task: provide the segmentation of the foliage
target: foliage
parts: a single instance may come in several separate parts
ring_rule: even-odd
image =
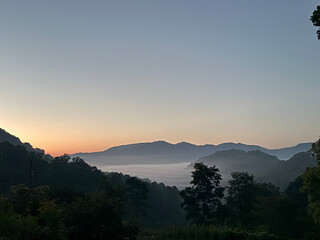
[[[136,220],[144,227],[149,227],[156,228],[163,227],[174,224],[185,225],[186,223],[184,210],[180,208],[182,200],[179,194],[179,190],[175,187],[166,186],[162,183],[150,182],[146,180],[143,182],[147,188],[148,192],[146,204],[147,208],[144,208],[145,214],[139,214]],[[126,186],[127,179],[131,178],[130,176],[119,173],[108,173],[106,176],[109,183],[113,186],[119,188],[127,189],[128,185]],[[127,198],[128,200],[128,194],[126,194]],[[130,208],[127,210],[130,211]]]
[[[28,188],[25,184],[11,187],[11,191],[7,198],[2,197],[0,201],[0,239],[49,239],[67,239],[71,240],[76,239],[82,240],[93,239],[135,239],[135,235],[139,232],[138,226],[126,224],[123,220],[122,216],[123,208],[123,200],[121,192],[118,191],[109,186],[102,189],[101,191],[76,197],[73,201],[69,202],[57,201],[53,198],[49,188],[46,186],[41,186],[34,188]]]
[[[34,152],[28,152],[23,146],[14,146],[6,142],[0,144],[0,193],[6,193],[10,191],[10,186],[20,184],[26,184],[34,186],[45,185],[58,189],[67,188],[80,192],[92,192],[98,190],[99,186],[105,182],[105,175],[95,167],[92,167],[85,163],[82,159],[76,158],[71,159],[71,157],[67,155],[56,157],[53,161],[49,162],[43,160],[42,155]]]
[[[63,224],[62,218],[60,210],[56,204],[52,201],[41,201],[39,205],[35,206],[35,205],[32,206],[33,212],[28,208],[25,208],[22,214],[18,208],[16,212],[14,206],[17,200],[13,198],[2,198],[0,201],[0,235],[1,239],[34,239],[38,240],[42,239],[46,240],[47,239],[67,239],[67,235],[65,227]],[[16,188],[23,189],[29,193],[33,191],[25,186],[20,185]],[[20,203],[24,199],[19,199]],[[31,203],[28,200],[27,203]]]
[[[299,176],[293,181],[289,184],[285,191],[285,195],[295,201],[296,201],[299,207],[302,211],[305,211],[307,207],[308,201],[307,195],[306,193],[301,191],[301,189],[303,185],[303,180],[301,176]]]
[[[320,139],[318,140],[312,144],[312,148],[311,151],[313,154],[313,156],[317,158],[318,164],[316,167],[308,168],[302,176],[303,180],[303,185],[302,190],[307,194],[308,198],[308,209],[310,214],[313,218],[315,223],[319,224],[320,222],[320,168]]]
[[[129,217],[132,221],[133,220],[140,217],[140,216],[144,216],[148,213],[146,213],[146,209],[148,206],[147,202],[148,198],[148,194],[149,190],[147,186],[147,183],[140,180],[134,177],[129,177],[125,182],[125,191],[126,201],[128,212]]]
[[[137,220],[142,226],[155,227],[165,226],[171,224],[186,224],[185,213],[180,207],[182,201],[177,188],[165,186],[164,184],[152,183],[149,181],[143,181],[133,178],[126,183],[126,180],[131,177],[116,173],[110,173],[106,174],[94,167],[88,165],[80,158],[72,158],[67,155],[57,157],[50,162],[43,160],[40,154],[29,152],[21,146],[14,146],[8,143],[0,143],[0,194],[8,194],[10,191],[10,186],[22,184],[30,186],[30,172],[33,171],[32,182],[33,190],[38,186],[45,185],[49,187],[53,198],[59,203],[70,203],[84,194],[96,192],[108,181],[112,187],[122,189],[124,201],[124,220],[131,218],[131,220]],[[25,192],[28,196],[26,200],[34,194]],[[22,197],[23,191],[19,192]],[[32,168],[29,167],[32,161]],[[31,204],[26,201],[24,204]]]
[[[303,178],[303,185],[302,190],[307,193],[308,199],[308,209],[315,222],[316,223],[320,223],[320,187],[319,189],[320,183],[320,165],[316,166],[318,167],[308,168],[302,176]]]
[[[256,191],[257,196],[261,197],[276,196],[280,195],[280,191],[279,187],[278,187],[271,183],[255,183],[256,187]]]
[[[40,186],[33,188],[29,188],[26,186],[22,184],[19,185],[11,186],[10,197],[12,205],[15,211],[16,212],[21,215],[24,216],[31,214],[32,215],[36,215],[39,208],[40,208],[41,204],[41,203],[49,201],[49,187],[47,186]]]
[[[224,227],[220,227],[201,225],[193,225],[189,227],[179,227],[175,226],[164,229],[157,231],[151,231],[146,233],[138,239],[147,240],[151,239],[156,240],[200,240],[208,239],[217,240],[229,240],[233,239],[238,240],[275,240],[280,239],[274,235],[268,233],[263,231],[255,233],[250,233],[246,231],[242,230],[236,230]]]
[[[319,7],[318,5],[316,10],[314,10],[313,14],[310,19],[312,22],[314,26],[319,27],[320,27],[320,5]],[[317,32],[318,39],[320,40],[320,29],[318,29]]]
[[[220,182],[222,179],[219,173],[219,169],[214,166],[210,168],[202,163],[194,163],[194,171],[192,172],[192,176],[193,180],[190,182],[193,186],[185,188],[183,191],[179,192],[183,199],[182,207],[187,211],[187,218],[195,219],[196,222],[199,223],[207,224],[209,220],[213,218],[216,211],[221,204],[221,199],[223,198],[223,194],[224,188],[220,187]]]
[[[124,239],[132,234],[130,228],[123,223],[121,215],[122,211],[122,202],[119,196],[114,195],[114,197],[102,192],[86,195],[71,203],[68,207],[64,209],[64,217],[66,220],[66,225],[68,232],[68,239],[116,239]],[[139,231],[137,228],[135,234]]]
[[[185,211],[179,207],[181,206],[182,200],[179,194],[179,190],[175,187],[166,186],[162,183],[159,184],[155,182],[148,185],[149,193],[148,206],[151,206],[147,210],[147,216],[143,218],[143,225],[147,227],[163,227],[174,224],[184,225],[186,224],[185,215]]]
[[[31,240],[80,239],[135,239],[140,231],[140,239],[291,239],[317,239],[319,228],[313,221],[319,222],[319,166],[307,169],[303,176],[290,183],[284,193],[279,192],[279,188],[270,183],[257,183],[252,175],[244,172],[232,173],[232,178],[229,182],[227,201],[224,205],[221,201],[223,190],[220,186],[221,177],[218,169],[196,164],[193,174],[192,186],[183,191],[188,197],[182,199],[177,188],[116,173],[103,173],[97,169],[88,165],[81,158],[71,158],[67,155],[56,158],[50,162],[44,161],[39,154],[26,151],[24,148],[0,142],[0,194],[0,239],[27,239]],[[180,207],[181,203],[195,219],[204,224],[200,226],[166,228],[169,224],[182,226],[187,224],[184,210]],[[313,145],[313,155],[319,158],[319,141]],[[146,227],[162,229],[145,232]],[[30,183],[30,170],[35,172]],[[202,209],[206,209],[204,218]],[[313,218],[307,215],[307,209]],[[301,187],[306,192],[300,192]],[[32,161],[32,169],[29,168]],[[202,205],[203,201],[207,206]]]
[[[312,146],[311,151],[313,156],[316,157],[317,161],[318,161],[318,165],[320,165],[320,139],[317,140],[317,141],[312,144]],[[319,7],[319,12],[320,10],[320,5]]]
[[[242,226],[244,226],[248,224],[250,216],[252,212],[255,201],[256,203],[257,191],[257,186],[254,180],[253,175],[250,175],[246,172],[234,172],[231,174],[232,178],[229,182],[229,186],[227,189],[228,193],[227,202],[228,207],[230,208],[235,219],[239,221]]]

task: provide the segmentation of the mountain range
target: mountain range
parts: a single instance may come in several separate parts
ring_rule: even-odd
[[[269,149],[255,145],[248,145],[240,143],[225,143],[217,145],[212,145],[208,144],[204,145],[196,145],[184,142],[173,144],[163,141],[156,141],[156,142],[132,144],[113,147],[101,152],[83,153],[76,153],[72,155],[83,158],[89,163],[99,166],[106,165],[116,165],[139,164],[161,164],[185,162],[191,162],[195,161],[201,157],[206,156],[219,151],[230,150],[234,149],[244,151],[246,152],[258,150],[262,152],[276,157],[282,160],[288,160],[297,153],[309,151],[311,147],[311,143],[301,143],[295,146],[277,149]]]
[[[225,182],[233,171],[245,171],[254,175],[257,181],[262,182],[271,182],[283,189],[292,181],[304,172],[307,167],[316,166],[316,161],[308,151],[311,147],[311,143],[302,143],[292,147],[277,149],[269,149],[254,145],[248,145],[240,143],[225,143],[218,145],[195,145],[185,142],[174,144],[162,141],[148,143],[140,143],[113,147],[105,151],[90,153],[79,153],[72,155],[83,158],[88,164],[100,167],[111,165],[126,165],[130,164],[134,165],[145,164],[164,164],[173,163],[190,162],[189,169],[191,170],[184,172],[188,175],[182,177],[187,181],[194,162],[203,162],[210,166],[218,166]],[[42,153],[44,159],[50,161],[53,157],[44,154],[44,150],[34,148],[28,143],[22,143],[20,139],[12,135],[0,128],[0,142],[8,142],[13,145],[18,146],[23,146],[28,152],[33,151]]]

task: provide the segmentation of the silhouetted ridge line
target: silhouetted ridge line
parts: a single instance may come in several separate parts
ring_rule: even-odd
[[[311,147],[311,143],[302,143],[295,146],[277,149],[269,149],[256,145],[248,145],[240,143],[232,143],[230,142],[217,145],[205,144],[207,145],[196,145],[186,142],[181,142],[176,144],[172,144],[164,141],[154,141],[156,142],[139,143],[117,146],[108,149],[104,151],[89,153],[77,153],[72,156],[78,156],[83,158],[90,163],[98,165],[148,164],[161,164],[185,162],[192,162],[201,157],[209,155],[218,151],[235,149],[247,152],[250,151],[258,150],[264,153],[275,156],[282,160],[286,160],[290,158],[296,153],[308,151]]]
[[[23,146],[27,151],[34,152],[41,154],[43,157],[43,159],[50,161],[54,158],[48,154],[45,154],[45,152],[43,149],[37,148],[33,148],[33,147],[30,143],[24,142],[26,143],[21,142],[21,140],[17,137],[11,134],[4,130],[5,129],[0,128],[0,143],[7,142],[15,146]]]

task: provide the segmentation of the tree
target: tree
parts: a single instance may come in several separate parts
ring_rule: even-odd
[[[183,191],[179,192],[183,199],[182,207],[186,210],[188,219],[192,218],[198,223],[207,224],[209,219],[213,218],[213,214],[218,208],[221,204],[221,200],[223,197],[224,188],[219,186],[222,179],[219,173],[219,169],[214,166],[213,167],[209,167],[202,163],[194,163],[194,171],[192,172],[192,176],[193,180],[189,183],[193,186],[185,188]]]
[[[313,14],[310,19],[313,23],[314,26],[320,27],[320,6],[319,7],[318,5],[316,10],[314,10]],[[317,30],[317,34],[319,41],[320,39],[320,28]]]
[[[306,209],[308,202],[307,194],[305,192],[301,192],[300,188],[301,189],[303,185],[303,180],[301,176],[298,177],[288,185],[285,191],[285,195],[290,198],[297,202],[298,205],[300,209],[304,210],[302,211],[306,210]]]
[[[34,215],[36,215],[38,210],[43,202],[45,202],[49,201],[50,195],[50,191],[48,186],[40,186],[32,188],[27,187],[26,185],[21,184],[19,185],[11,186],[10,198],[14,209],[17,213],[24,216],[29,214]]]
[[[312,146],[311,151],[313,155],[313,156],[317,158],[318,164],[316,167],[310,167],[304,172],[302,176],[303,182],[302,190],[307,194],[308,198],[308,210],[310,214],[313,218],[315,223],[319,224],[320,222],[320,139],[313,143]]]
[[[257,194],[259,197],[263,197],[278,196],[280,195],[280,191],[279,187],[278,187],[271,183],[256,183]]]
[[[133,220],[145,215],[146,215],[146,208],[148,207],[147,203],[149,190],[148,191],[147,185],[146,183],[142,181],[135,177],[129,177],[125,182],[125,191],[127,206],[128,211],[130,220]]]
[[[231,174],[232,178],[229,182],[228,192],[227,203],[229,207],[233,213],[234,218],[239,220],[242,226],[248,225],[248,219],[252,211],[255,201],[256,203],[257,187],[253,175],[250,175],[246,172],[233,172]]]
[[[312,144],[312,146],[311,151],[313,156],[316,157],[318,164],[319,166],[320,162],[320,137],[317,141]]]
[[[139,229],[135,226],[125,224],[122,217],[123,213],[124,205],[122,192],[118,189],[114,189],[110,185],[105,184],[100,192],[91,193],[80,197],[73,201],[64,208],[63,212],[63,216],[68,233],[68,240],[107,239],[119,240],[126,239],[135,239],[135,235],[137,234]]]

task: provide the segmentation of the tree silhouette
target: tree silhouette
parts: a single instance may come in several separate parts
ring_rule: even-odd
[[[148,195],[149,191],[146,183],[142,181],[135,177],[129,177],[125,182],[125,192],[127,203],[128,212],[130,220],[135,220],[139,218],[141,216],[145,216],[146,214],[146,209],[148,206],[147,202],[148,198]]]
[[[221,199],[223,198],[224,194],[223,195],[224,188],[220,187],[220,182],[222,179],[219,173],[219,169],[214,166],[213,167],[209,167],[202,163],[194,163],[194,170],[192,173],[193,180],[190,182],[192,187],[186,187],[183,191],[179,192],[183,199],[182,207],[186,210],[188,219],[194,219],[198,223],[207,224],[209,219],[214,218],[213,214],[221,204]]]
[[[232,178],[229,182],[228,193],[227,201],[228,205],[232,211],[235,219],[239,219],[242,226],[246,226],[248,222],[248,218],[252,211],[255,201],[257,193],[257,186],[254,180],[253,175],[250,175],[246,172],[234,172],[231,174]]]
[[[320,139],[316,141],[316,142],[312,144],[312,148],[311,151],[313,155],[313,156],[317,158],[318,164],[316,167],[308,167],[306,171],[303,173],[302,177],[303,181],[303,185],[302,190],[307,194],[308,198],[308,209],[310,214],[313,218],[315,223],[319,224],[320,222],[320,168]]]
[[[320,6],[319,7],[318,5],[316,10],[314,10],[313,14],[310,19],[313,23],[314,26],[319,27],[320,27]],[[317,30],[317,34],[319,41],[320,39],[320,28]]]

